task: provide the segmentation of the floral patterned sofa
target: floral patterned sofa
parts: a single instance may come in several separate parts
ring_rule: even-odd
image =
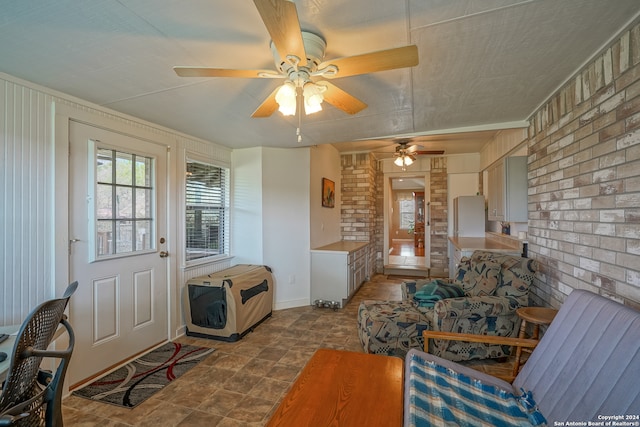
[[[453,280],[445,280],[460,288],[461,297],[447,298],[445,289],[445,297],[441,299],[437,296],[439,289],[438,283],[431,280],[406,281],[402,285],[403,301],[363,301],[358,308],[358,330],[360,340],[366,352],[404,357],[410,348],[423,349],[422,331],[426,329],[441,331],[506,336],[517,336],[520,323],[515,309],[528,305],[528,291],[537,270],[537,262],[531,259],[494,252],[477,250],[469,257],[463,258]],[[430,346],[433,354],[454,361],[503,357],[509,354],[510,348],[498,345],[449,341],[434,341]],[[431,293],[426,296],[432,303],[416,298],[427,285]]]

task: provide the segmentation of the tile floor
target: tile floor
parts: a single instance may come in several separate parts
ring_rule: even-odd
[[[294,380],[316,349],[323,347],[359,351],[363,351],[357,335],[356,314],[359,303],[364,299],[401,300],[400,285],[402,278],[378,274],[362,286],[345,308],[337,311],[323,308],[304,307],[275,311],[272,317],[236,343],[181,337],[179,341],[188,344],[213,347],[217,350],[197,366],[134,409],[126,409],[73,396],[67,397],[63,402],[64,427],[115,426],[150,426],[159,427],[182,426],[261,426],[265,424]]]

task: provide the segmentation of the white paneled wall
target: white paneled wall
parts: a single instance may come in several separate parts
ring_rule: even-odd
[[[495,138],[487,143],[481,150],[480,155],[480,163],[481,169],[485,169],[493,163],[508,154],[512,150],[524,143],[528,137],[528,128],[520,128],[518,129],[509,129],[498,132]]]
[[[52,281],[53,258],[52,253],[53,167],[53,151],[51,117],[52,97],[43,93],[8,81],[0,80],[0,324],[20,323],[25,315],[38,303],[53,296],[54,288]]]

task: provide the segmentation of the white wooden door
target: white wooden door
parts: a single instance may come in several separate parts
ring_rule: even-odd
[[[71,300],[70,319],[76,335],[76,343],[68,374],[68,384],[72,387],[138,353],[168,338],[167,281],[166,238],[166,175],[167,153],[166,146],[73,121],[70,124],[69,219],[70,241],[69,245],[70,279],[79,281],[79,287]]]

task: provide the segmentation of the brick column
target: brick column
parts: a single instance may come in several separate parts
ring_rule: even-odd
[[[369,268],[367,274],[369,275],[374,271],[381,271],[376,264],[376,255],[382,234],[377,216],[378,192],[378,170],[375,157],[369,153],[362,153],[358,154],[341,155],[341,198],[342,202],[341,211],[341,232],[343,240],[352,241],[364,241],[369,242]]]
[[[433,157],[431,161],[430,184],[431,233],[430,254],[432,276],[448,276],[448,240],[447,236],[448,230],[448,212],[447,201],[448,197],[447,176],[447,161],[446,157]]]

